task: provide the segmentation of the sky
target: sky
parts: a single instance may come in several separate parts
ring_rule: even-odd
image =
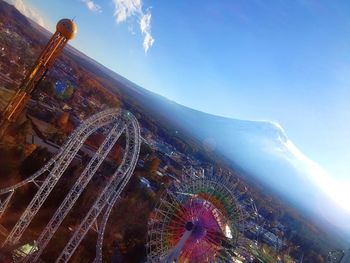
[[[9,0],[26,14],[47,28],[54,30],[55,24],[61,17],[74,18],[78,26],[78,34],[71,44],[89,56],[128,79],[145,88],[186,106],[209,113],[238,119],[275,121],[283,127],[291,141],[308,157],[322,167],[329,178],[321,183],[326,185],[329,180],[343,191],[350,188],[350,51],[350,2],[346,0],[206,0],[155,1],[151,0]],[[350,194],[345,194],[340,197],[350,211]]]

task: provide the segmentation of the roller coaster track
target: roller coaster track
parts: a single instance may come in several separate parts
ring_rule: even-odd
[[[40,235],[36,242],[36,248],[31,251],[22,261],[27,262],[36,262],[61,224],[64,219],[72,208],[81,194],[118,140],[121,134],[125,133],[126,141],[124,153],[122,161],[118,168],[113,175],[108,178],[105,186],[98,196],[95,202],[69,241],[57,260],[57,262],[65,262],[69,260],[85,235],[95,222],[98,222],[98,218],[104,211],[98,233],[95,262],[100,262],[102,258],[102,249],[104,232],[108,219],[110,213],[115,203],[132,175],[137,162],[141,143],[140,130],[137,120],[131,113],[117,109],[109,109],[94,115],[86,120],[74,131],[52,159],[32,176],[10,187],[0,190],[0,196],[5,197],[0,200],[0,217],[3,215],[10,202],[14,192],[19,188],[30,183],[34,183],[39,189],[3,243],[3,247],[14,245],[18,243],[22,236],[58,181],[88,137],[100,128],[109,128],[108,133],[105,139],[89,162],[60,205],[45,228]]]

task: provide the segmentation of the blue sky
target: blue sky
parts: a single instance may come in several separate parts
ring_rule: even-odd
[[[162,1],[140,0],[53,0],[49,1],[31,0],[12,0],[23,7],[24,12],[51,29],[61,17],[74,17],[79,29],[76,39],[71,44],[88,55],[137,84],[186,106],[217,115],[250,120],[269,120],[277,122],[285,129],[289,137],[303,153],[323,167],[331,178],[338,184],[350,186],[350,123],[350,2],[346,0],[224,0]]]

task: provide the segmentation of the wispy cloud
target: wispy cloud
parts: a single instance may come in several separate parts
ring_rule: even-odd
[[[45,28],[49,29],[48,25],[45,23],[43,18],[36,10],[32,8],[28,5],[22,0],[5,0],[9,3],[13,5],[23,14],[37,23],[41,26]]]
[[[153,44],[154,43],[154,39],[151,34],[151,18],[152,16],[149,8],[146,10],[143,9],[143,5],[142,0],[113,0],[115,8],[114,16],[115,16],[117,23],[121,23],[132,17],[137,17],[141,33],[143,37],[143,48],[146,53]]]
[[[93,12],[101,13],[102,11],[102,10],[101,6],[97,4],[92,0],[82,0],[85,4],[88,9]]]
[[[151,34],[151,13],[147,13],[142,16],[140,23],[140,28],[142,33],[144,37],[143,45],[145,52],[153,45],[154,40]]]

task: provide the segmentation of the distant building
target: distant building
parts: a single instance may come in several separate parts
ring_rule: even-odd
[[[156,171],[156,173],[157,175],[162,177],[163,176],[164,176],[162,172],[158,171]]]
[[[149,180],[144,177],[140,177],[140,180],[141,184],[145,185],[148,189],[149,188],[151,187],[150,182]]]
[[[65,103],[64,103],[62,107],[62,110],[72,110],[72,107]]]
[[[14,258],[18,259],[22,259],[26,257],[28,255],[37,251],[38,249],[35,243],[33,244],[27,243],[18,248],[14,250],[13,255],[14,253]]]
[[[58,128],[59,127],[60,127],[64,129],[67,127],[69,121],[70,113],[66,111],[64,111],[60,116],[57,121]]]
[[[140,159],[139,159],[137,163],[138,166],[144,168],[145,164],[144,160]]]
[[[262,235],[261,237],[262,241],[273,247],[278,250],[282,248],[283,246],[283,240],[281,239],[277,236],[271,232],[266,230]]]
[[[246,226],[248,230],[252,235],[253,236],[259,237],[259,240],[263,242],[277,250],[281,249],[283,246],[284,245],[283,240],[273,233],[261,226],[255,223],[255,222],[250,221],[248,222],[247,222]]]
[[[328,253],[327,260],[328,263],[336,263],[347,262],[345,261],[343,262],[342,259],[343,259],[345,255],[344,251],[340,250],[335,250],[337,251],[332,251]]]

